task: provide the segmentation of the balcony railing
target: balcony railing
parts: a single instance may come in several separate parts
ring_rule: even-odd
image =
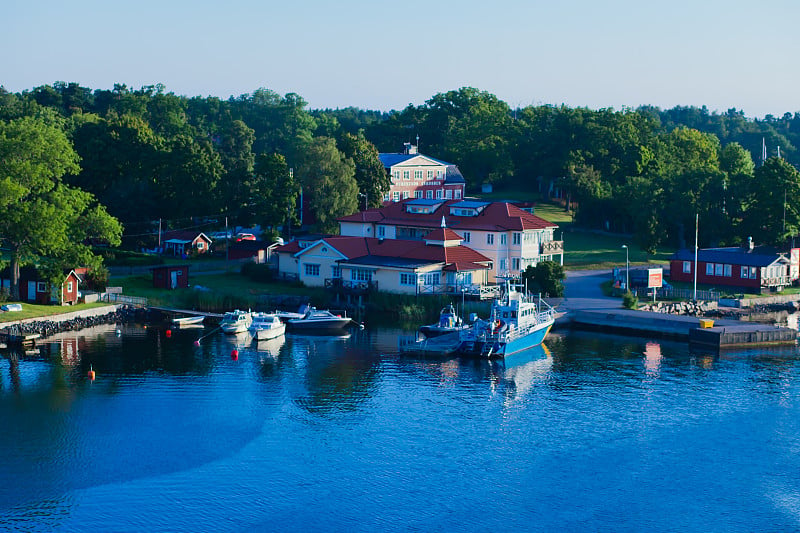
[[[496,285],[460,284],[444,284],[432,285],[418,284],[417,294],[449,294],[457,296],[463,294],[471,298],[488,299],[499,297],[500,293],[500,286]]]
[[[771,287],[786,286],[791,285],[792,281],[790,277],[786,276],[777,276],[779,277],[763,278],[762,277],[761,284],[762,287]]]
[[[550,241],[541,243],[540,251],[540,255],[545,255],[562,254],[564,249],[563,245],[563,241]]]
[[[354,294],[366,294],[366,293],[378,290],[378,281],[361,281],[345,280],[341,278],[327,278],[325,281],[325,288],[338,292]]]

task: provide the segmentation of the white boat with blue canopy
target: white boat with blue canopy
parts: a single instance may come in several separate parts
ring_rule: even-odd
[[[458,351],[463,354],[485,357],[504,357],[539,345],[543,342],[555,320],[555,309],[540,298],[536,301],[524,292],[520,292],[521,287],[513,285],[508,281],[502,298],[493,302],[489,320],[477,319],[471,328],[461,331],[459,338],[461,342]]]

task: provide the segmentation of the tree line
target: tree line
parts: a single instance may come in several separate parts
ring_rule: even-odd
[[[139,245],[153,221],[229,217],[233,224],[285,228],[297,223],[301,188],[304,205],[322,231],[336,230],[336,217],[352,213],[367,203],[378,206],[390,184],[377,153],[400,151],[404,143],[419,144],[420,152],[459,165],[473,194],[485,183],[535,196],[560,196],[580,226],[630,233],[650,252],[665,244],[677,246],[693,238],[695,216],[700,215],[702,244],[733,244],[752,236],[758,242],[781,244],[796,234],[800,221],[800,181],[796,169],[800,113],[752,120],[733,108],[722,114],[694,107],[595,110],[545,105],[514,108],[490,93],[469,87],[437,94],[423,104],[389,112],[352,108],[311,110],[301,96],[291,93],[283,96],[264,88],[232,98],[178,96],[158,84],[135,89],[123,85],[93,90],[74,83],[58,82],[15,94],[0,88],[0,124],[6,129],[20,126],[24,120],[61,131],[74,153],[73,164],[53,173],[53,183],[85,194],[90,205],[100,207],[126,227],[125,235],[138,235],[127,244]],[[22,171],[15,169],[1,177],[13,184]],[[762,158],[762,146],[768,146],[768,158]]]

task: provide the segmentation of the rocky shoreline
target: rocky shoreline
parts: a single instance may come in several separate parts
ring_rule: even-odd
[[[126,305],[118,307],[115,311],[102,315],[73,317],[65,320],[59,320],[51,318],[45,319],[39,319],[13,324],[3,328],[0,332],[9,335],[28,335],[37,334],[44,337],[67,331],[74,331],[102,324],[118,324],[148,320],[149,310]]]

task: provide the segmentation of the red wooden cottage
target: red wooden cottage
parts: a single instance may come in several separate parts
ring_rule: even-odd
[[[35,267],[23,267],[20,271],[19,289],[20,293],[20,301],[45,305],[73,305],[78,303],[80,294],[79,287],[83,280],[75,271],[79,269],[66,271],[60,283],[54,284],[42,278]],[[11,273],[9,268],[3,270],[0,282],[4,291],[10,291],[11,283]]]
[[[754,247],[751,240],[748,245],[743,247],[700,249],[697,254],[697,282],[703,284],[731,287],[745,292],[758,293],[762,291],[779,289],[790,285],[798,279],[798,260],[800,249],[792,249],[788,258],[786,253],[780,253],[769,247]],[[670,260],[670,277],[671,281],[694,282],[695,255],[693,250],[683,249],[675,253]]]
[[[189,287],[188,274],[189,269],[188,265],[165,265],[152,268],[153,276],[153,286],[156,288],[172,289],[181,288],[185,288]]]

